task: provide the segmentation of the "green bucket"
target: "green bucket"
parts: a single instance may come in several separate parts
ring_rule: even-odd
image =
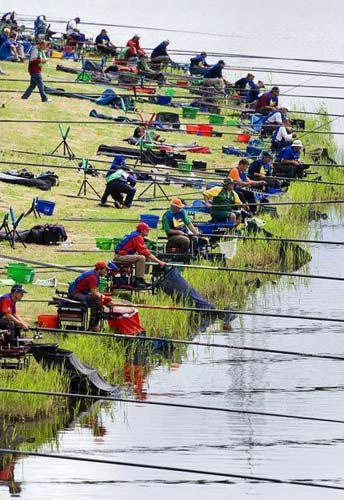
[[[236,126],[238,125],[238,121],[234,119],[231,119],[227,120],[226,124],[230,126]]]
[[[12,279],[18,284],[27,284],[32,283],[35,275],[35,269],[29,267],[24,263],[9,263],[7,266],[7,274],[8,278]]]
[[[169,88],[165,90],[165,96],[170,96],[172,97],[176,95],[176,90],[174,89]]]
[[[210,124],[216,124],[220,125],[224,124],[225,118],[225,116],[223,116],[215,114],[210,114],[208,118]]]
[[[184,106],[182,111],[183,115],[183,118],[189,118],[193,119],[196,118],[199,110],[199,109],[200,108]]]
[[[178,164],[178,170],[182,171],[191,172],[192,170],[192,163],[186,162],[177,162]]]
[[[116,246],[122,241],[123,237],[114,237],[112,241],[113,241],[114,249],[116,249]]]
[[[95,239],[97,248],[101,249],[102,250],[109,250],[111,249],[112,241],[114,241],[110,238],[100,237],[96,238]]]

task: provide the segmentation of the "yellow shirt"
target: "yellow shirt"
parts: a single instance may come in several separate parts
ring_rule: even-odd
[[[219,194],[223,188],[223,186],[217,186],[203,192],[203,194],[208,200],[212,200],[214,198],[219,195]],[[242,203],[238,195],[234,190],[233,192],[235,205],[242,205]]]

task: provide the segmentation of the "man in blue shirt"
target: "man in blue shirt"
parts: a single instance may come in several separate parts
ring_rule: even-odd
[[[250,164],[248,172],[249,177],[254,180],[260,180],[265,181],[268,187],[278,188],[282,187],[280,181],[272,178],[272,154],[268,151],[263,151],[261,157]]]
[[[225,63],[223,60],[219,60],[216,64],[212,66],[204,73],[203,82],[205,86],[212,86],[221,90],[224,91],[225,85],[227,83],[223,76],[222,71],[225,67]]]
[[[160,64],[160,68],[162,68],[167,67],[170,62],[170,58],[167,52],[167,48],[170,42],[169,40],[165,40],[162,42],[156,47],[152,51],[150,59],[152,63],[156,64]]]
[[[210,66],[207,62],[206,60],[207,54],[206,52],[201,52],[200,54],[195,56],[190,59],[190,68],[192,68],[191,74],[203,74],[206,72],[206,68],[209,68]]]
[[[192,223],[186,211],[183,210],[184,206],[183,202],[178,198],[171,198],[170,206],[170,210],[165,212],[162,218],[162,226],[167,236],[168,240],[166,248],[177,248],[180,253],[190,253],[195,253],[198,248],[198,232]]]
[[[103,28],[96,38],[95,40],[95,44],[98,51],[102,54],[107,55],[116,56],[117,52],[116,53],[116,48],[111,42],[106,30],[104,29]]]
[[[300,140],[294,140],[292,144],[283,148],[283,149],[279,151],[277,158],[278,164],[275,169],[278,176],[282,176],[296,178],[301,178],[305,175],[303,171],[309,167],[303,164],[300,160],[300,156],[303,145]]]

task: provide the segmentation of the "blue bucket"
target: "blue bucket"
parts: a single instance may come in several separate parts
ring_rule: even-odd
[[[162,105],[169,105],[171,102],[172,98],[171,96],[167,96],[157,95],[156,100],[157,104]]]
[[[141,222],[143,222],[147,224],[152,228],[157,228],[158,226],[159,219],[160,217],[158,216],[145,214],[141,214],[140,217]]]
[[[51,216],[53,214],[55,206],[55,203],[53,202],[37,199],[36,204],[36,208],[38,212],[47,216]]]

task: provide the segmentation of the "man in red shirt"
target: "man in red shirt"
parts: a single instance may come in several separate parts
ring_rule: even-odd
[[[38,87],[40,94],[42,102],[48,102],[49,100],[45,92],[44,88],[44,84],[42,78],[42,66],[47,62],[47,58],[45,54],[45,51],[48,45],[48,43],[44,40],[39,40],[35,48],[34,46],[31,52],[28,69],[31,78],[30,85],[24,93],[21,98],[25,100],[28,99],[35,88]]]
[[[114,262],[117,264],[135,264],[135,286],[138,288],[146,288],[148,284],[144,280],[146,262],[155,262],[162,266],[166,263],[160,260],[149,251],[145,244],[144,237],[148,236],[149,232],[152,229],[145,223],[139,223],[137,226],[135,231],[125,236],[120,243],[116,246],[115,251]]]
[[[101,277],[105,277],[109,268],[108,267],[105,261],[98,261],[95,265],[94,269],[82,273],[74,282],[70,284],[68,291],[68,297],[74,300],[76,300],[90,307],[90,316],[89,329],[96,332],[100,331],[99,323],[101,318],[101,311],[102,305],[111,305],[111,298],[98,291],[100,280]]]
[[[125,57],[127,60],[133,57],[134,57],[138,58],[140,55],[144,55],[145,54],[144,50],[140,47],[140,36],[136,34],[127,42],[126,46],[127,45],[128,49],[126,53],[126,57]]]
[[[19,315],[16,310],[16,303],[22,299],[24,294],[28,292],[20,285],[15,285],[11,288],[11,292],[4,295],[0,297],[0,329],[6,329],[9,331],[12,338],[19,337],[21,329],[28,330],[29,326]]]

